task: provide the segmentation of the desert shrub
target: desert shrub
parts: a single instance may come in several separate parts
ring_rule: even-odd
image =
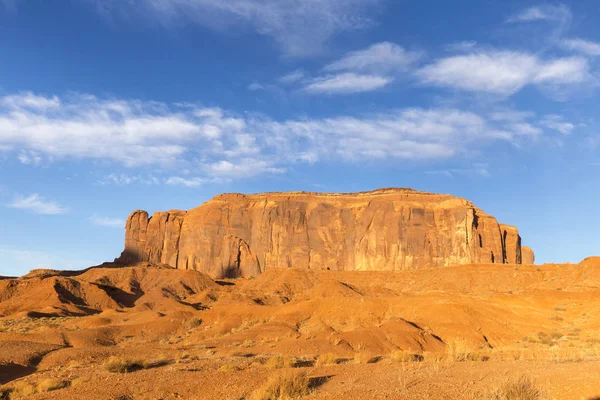
[[[30,396],[36,393],[38,389],[31,383],[24,381],[23,381],[16,383],[11,394],[12,399],[12,395],[21,396]]]
[[[41,381],[40,381],[37,386],[37,390],[40,392],[47,392],[64,388],[68,386],[69,382],[60,380],[52,379],[46,379]]]
[[[556,332],[552,332],[551,337],[552,338],[556,340],[557,340],[563,337],[564,335],[560,332],[554,331]]]
[[[77,377],[70,382],[70,386],[73,387],[83,386],[84,385],[89,382],[89,378],[83,377]]]
[[[544,398],[544,394],[535,384],[531,378],[523,375],[519,379],[505,383],[502,387],[489,395],[488,398],[492,400],[540,400]]]
[[[448,343],[446,350],[446,355],[450,360],[458,362],[473,361],[486,361],[490,358],[484,355],[480,350],[474,349],[473,345],[465,341],[458,340]]]
[[[279,355],[278,355],[271,358],[265,363],[268,368],[277,369],[294,367],[297,361],[293,358],[286,357]]]
[[[397,350],[399,351],[394,351],[390,356],[391,360],[395,362],[414,362],[423,361],[424,357],[420,355],[401,350]]]
[[[185,326],[186,324],[186,328],[191,329],[193,329],[199,327],[203,322],[203,320],[199,318],[192,318],[188,320],[187,319]]]
[[[334,354],[330,353],[326,353],[318,356],[316,361],[316,365],[319,366],[324,366],[337,364],[339,361],[339,357]]]
[[[141,361],[137,360],[126,359],[112,356],[106,361],[104,365],[105,370],[112,373],[126,373],[131,372],[145,368],[145,364]]]
[[[224,372],[236,372],[240,370],[240,368],[234,365],[230,364],[224,364],[219,367],[219,371]]]
[[[242,344],[241,346],[245,348],[247,348],[254,347],[256,344],[254,340],[245,340]]]
[[[289,372],[279,375],[273,376],[261,387],[256,390],[252,395],[251,400],[284,400],[301,398],[309,393],[310,389],[310,380],[305,372]]]
[[[354,362],[357,364],[369,364],[378,362],[381,358],[380,356],[373,356],[372,354],[364,353],[356,353],[353,358]]]

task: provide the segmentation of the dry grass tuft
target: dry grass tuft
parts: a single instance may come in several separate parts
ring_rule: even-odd
[[[37,389],[40,393],[52,391],[64,388],[68,386],[70,382],[54,379],[47,379],[40,381],[37,386]]]
[[[251,400],[280,400],[299,399],[308,394],[310,390],[310,380],[305,372],[289,372],[283,374],[271,377],[264,385],[256,390],[252,395]]]
[[[316,362],[316,366],[320,367],[321,366],[333,365],[338,363],[339,361],[339,357],[334,354],[330,353],[326,353],[318,356]]]
[[[390,356],[391,360],[395,362],[416,362],[423,361],[424,357],[420,355],[401,350],[397,350],[399,351],[394,351]]]
[[[203,324],[203,320],[199,318],[191,318],[191,319],[186,321],[185,325],[187,329],[193,329],[198,327]]]
[[[145,368],[145,364],[141,361],[137,360],[126,359],[118,357],[111,357],[105,362],[104,367],[105,370],[112,373],[126,373],[131,372]]]
[[[287,357],[285,357],[281,355],[278,355],[271,358],[267,361],[265,365],[269,368],[276,369],[287,368],[291,368],[295,366],[297,361],[293,358]]]
[[[222,372],[235,372],[240,371],[240,368],[234,365],[230,364],[224,364],[219,367],[219,371]]]
[[[376,363],[381,360],[382,356],[373,356],[372,354],[364,353],[356,353],[353,358],[354,362],[357,364],[371,364]]]
[[[13,390],[11,394],[11,399],[13,396],[30,396],[36,393],[38,389],[34,385],[30,383],[25,381],[21,381],[14,385]]]
[[[475,361],[488,361],[489,357],[481,352],[481,349],[476,349],[473,344],[463,340],[459,340],[455,341],[449,342],[446,348],[446,356],[451,360],[456,362]]]
[[[500,389],[488,395],[489,400],[540,400],[545,398],[544,393],[538,388],[536,386],[533,380],[529,377],[522,375],[519,379],[505,383]]]

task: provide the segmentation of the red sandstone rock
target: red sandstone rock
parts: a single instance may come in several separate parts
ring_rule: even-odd
[[[134,211],[127,221],[125,247],[121,262],[143,261],[168,264],[176,268],[200,270],[216,277],[244,277],[255,276],[270,268],[328,269],[335,270],[401,270],[475,263],[522,263],[521,237],[515,227],[502,225],[466,200],[447,195],[440,195],[404,189],[383,189],[371,192],[348,194],[294,193],[270,193],[253,195],[223,194],[188,212],[176,211],[157,213],[149,220],[146,211]]]
[[[535,260],[535,256],[533,251],[530,247],[524,246],[523,245],[521,249],[522,255],[522,264],[534,264]]]

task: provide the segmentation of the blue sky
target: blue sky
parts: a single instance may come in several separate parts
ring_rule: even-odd
[[[359,191],[387,187],[407,187],[465,197],[504,223],[519,226],[524,243],[534,248],[538,262],[578,262],[586,256],[599,254],[600,126],[598,115],[600,80],[600,11],[595,0],[564,3],[496,0],[433,1],[337,0],[181,0],[74,0],[70,1],[0,0],[0,275],[20,275],[33,268],[82,268],[116,258],[122,249],[125,217],[136,208],[152,211],[193,208],[220,192],[307,191]]]

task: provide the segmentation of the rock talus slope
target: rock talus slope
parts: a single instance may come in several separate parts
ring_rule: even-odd
[[[466,200],[448,195],[440,195],[406,189],[383,189],[377,191],[347,194],[306,193],[300,192],[247,195],[237,194],[222,194],[188,212],[175,210],[155,213],[150,219],[145,211],[134,211],[127,220],[125,246],[120,262],[136,262],[143,261],[205,272],[214,277],[244,277],[255,276],[270,268],[285,268],[380,271],[413,269],[477,263],[520,263],[533,261],[533,252],[527,247],[525,261],[517,228],[502,224]]]

